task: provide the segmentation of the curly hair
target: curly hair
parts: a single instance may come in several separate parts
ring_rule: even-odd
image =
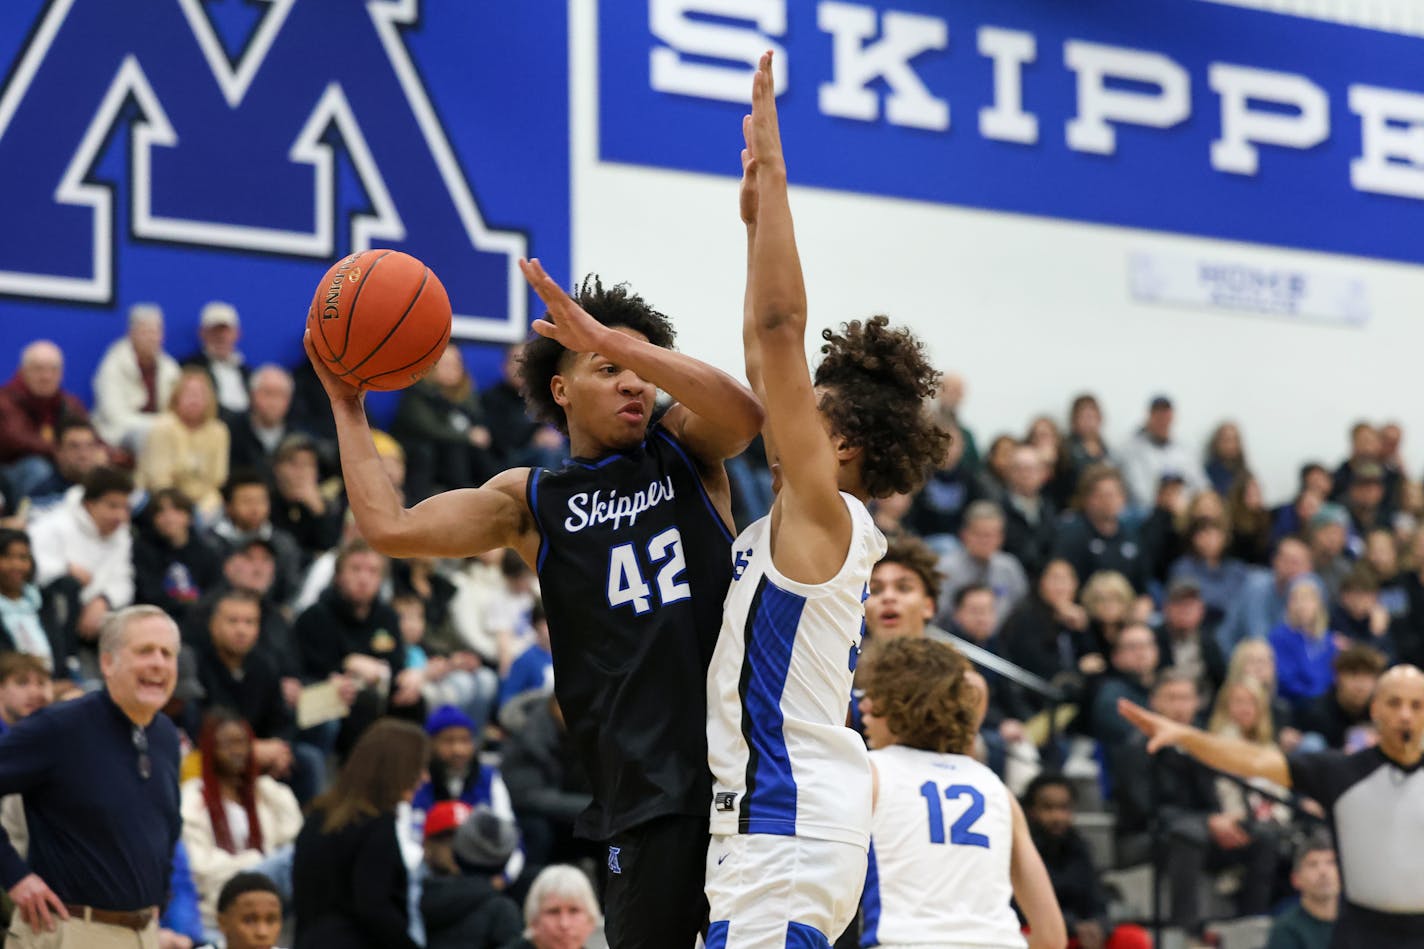
[[[926,410],[926,402],[939,390],[939,372],[928,362],[922,342],[907,328],[890,329],[888,318],[880,314],[865,321],[850,321],[838,332],[823,330],[822,360],[815,370],[814,385],[826,390],[819,403],[835,433],[851,446],[862,448],[862,476],[865,489],[873,499],[917,490],[945,460],[952,437],[950,431]]]
[[[573,300],[601,325],[633,330],[645,336],[653,345],[667,349],[673,348],[676,333],[668,317],[651,306],[625,284],[605,287],[597,274],[588,274],[573,295]],[[555,401],[550,388],[551,379],[565,369],[570,351],[553,339],[534,334],[526,344],[520,359],[522,374],[521,393],[532,416],[557,428],[567,434],[567,419],[563,408]]]
[[[927,596],[931,599],[937,601],[944,576],[938,568],[939,558],[931,548],[921,539],[912,535],[907,535],[890,541],[885,554],[875,566],[886,563],[898,565],[917,575],[924,585]]]
[[[975,721],[976,690],[966,677],[970,664],[948,644],[920,637],[892,639],[879,644],[867,658],[862,684],[874,714],[883,718],[900,745],[937,752],[968,753],[973,743],[976,728]]]

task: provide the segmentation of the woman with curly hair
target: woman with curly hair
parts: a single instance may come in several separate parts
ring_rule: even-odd
[[[879,316],[822,332],[821,361],[813,374],[805,354],[806,296],[792,226],[768,52],[755,75],[752,115],[745,120],[741,209],[748,236],[748,270],[743,333],[748,380],[766,408],[765,444],[778,478],[771,513],[750,525],[733,543],[734,572],[707,684],[709,762],[713,777],[712,835],[706,866],[711,926],[707,943],[732,947],[826,943],[843,933],[854,915],[869,842],[871,790],[864,745],[845,725],[845,709],[864,629],[863,596],[887,545],[865,505],[871,499],[915,490],[944,459],[951,436],[927,408],[940,379],[916,336]]]
[[[976,688],[967,682],[968,664],[952,647],[926,639],[900,639],[885,644],[867,664],[861,710],[872,750],[870,756],[874,793],[871,851],[864,892],[862,945],[891,946],[942,942],[952,932],[957,943],[988,947],[1021,947],[1026,944],[1009,899],[1016,899],[1029,924],[1028,945],[1034,949],[1063,946],[1068,938],[1050,878],[1035,847],[1020,805],[993,772],[970,757],[975,731]]]

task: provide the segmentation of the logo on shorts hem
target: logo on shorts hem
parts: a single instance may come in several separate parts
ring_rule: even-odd
[[[623,872],[620,864],[621,847],[610,846],[608,849],[608,871],[615,874],[620,874]]]
[[[714,807],[719,812],[733,812],[735,809],[735,803],[737,796],[737,792],[717,792],[714,797]]]

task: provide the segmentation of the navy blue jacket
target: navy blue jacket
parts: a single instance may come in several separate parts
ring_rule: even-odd
[[[0,741],[0,795],[22,793],[30,835],[28,866],[0,829],[0,885],[8,889],[31,872],[37,873],[64,902],[120,912],[165,905],[174,849],[180,834],[179,789],[179,740],[176,726],[161,713],[146,727],[150,775],[142,778],[134,737],[135,725],[103,690],[39,711],[13,727]]]

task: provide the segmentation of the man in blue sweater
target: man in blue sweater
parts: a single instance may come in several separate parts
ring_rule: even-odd
[[[30,833],[29,861],[22,860],[0,830],[0,880],[16,906],[5,949],[32,949],[57,943],[96,949],[124,946],[158,949],[158,909],[165,902],[172,857],[180,829],[178,785],[179,749],[177,729],[160,711],[170,700],[177,680],[178,628],[160,608],[140,605],[111,613],[101,630],[99,649],[105,689],[41,711],[18,724],[0,741],[0,794],[22,794]]]

